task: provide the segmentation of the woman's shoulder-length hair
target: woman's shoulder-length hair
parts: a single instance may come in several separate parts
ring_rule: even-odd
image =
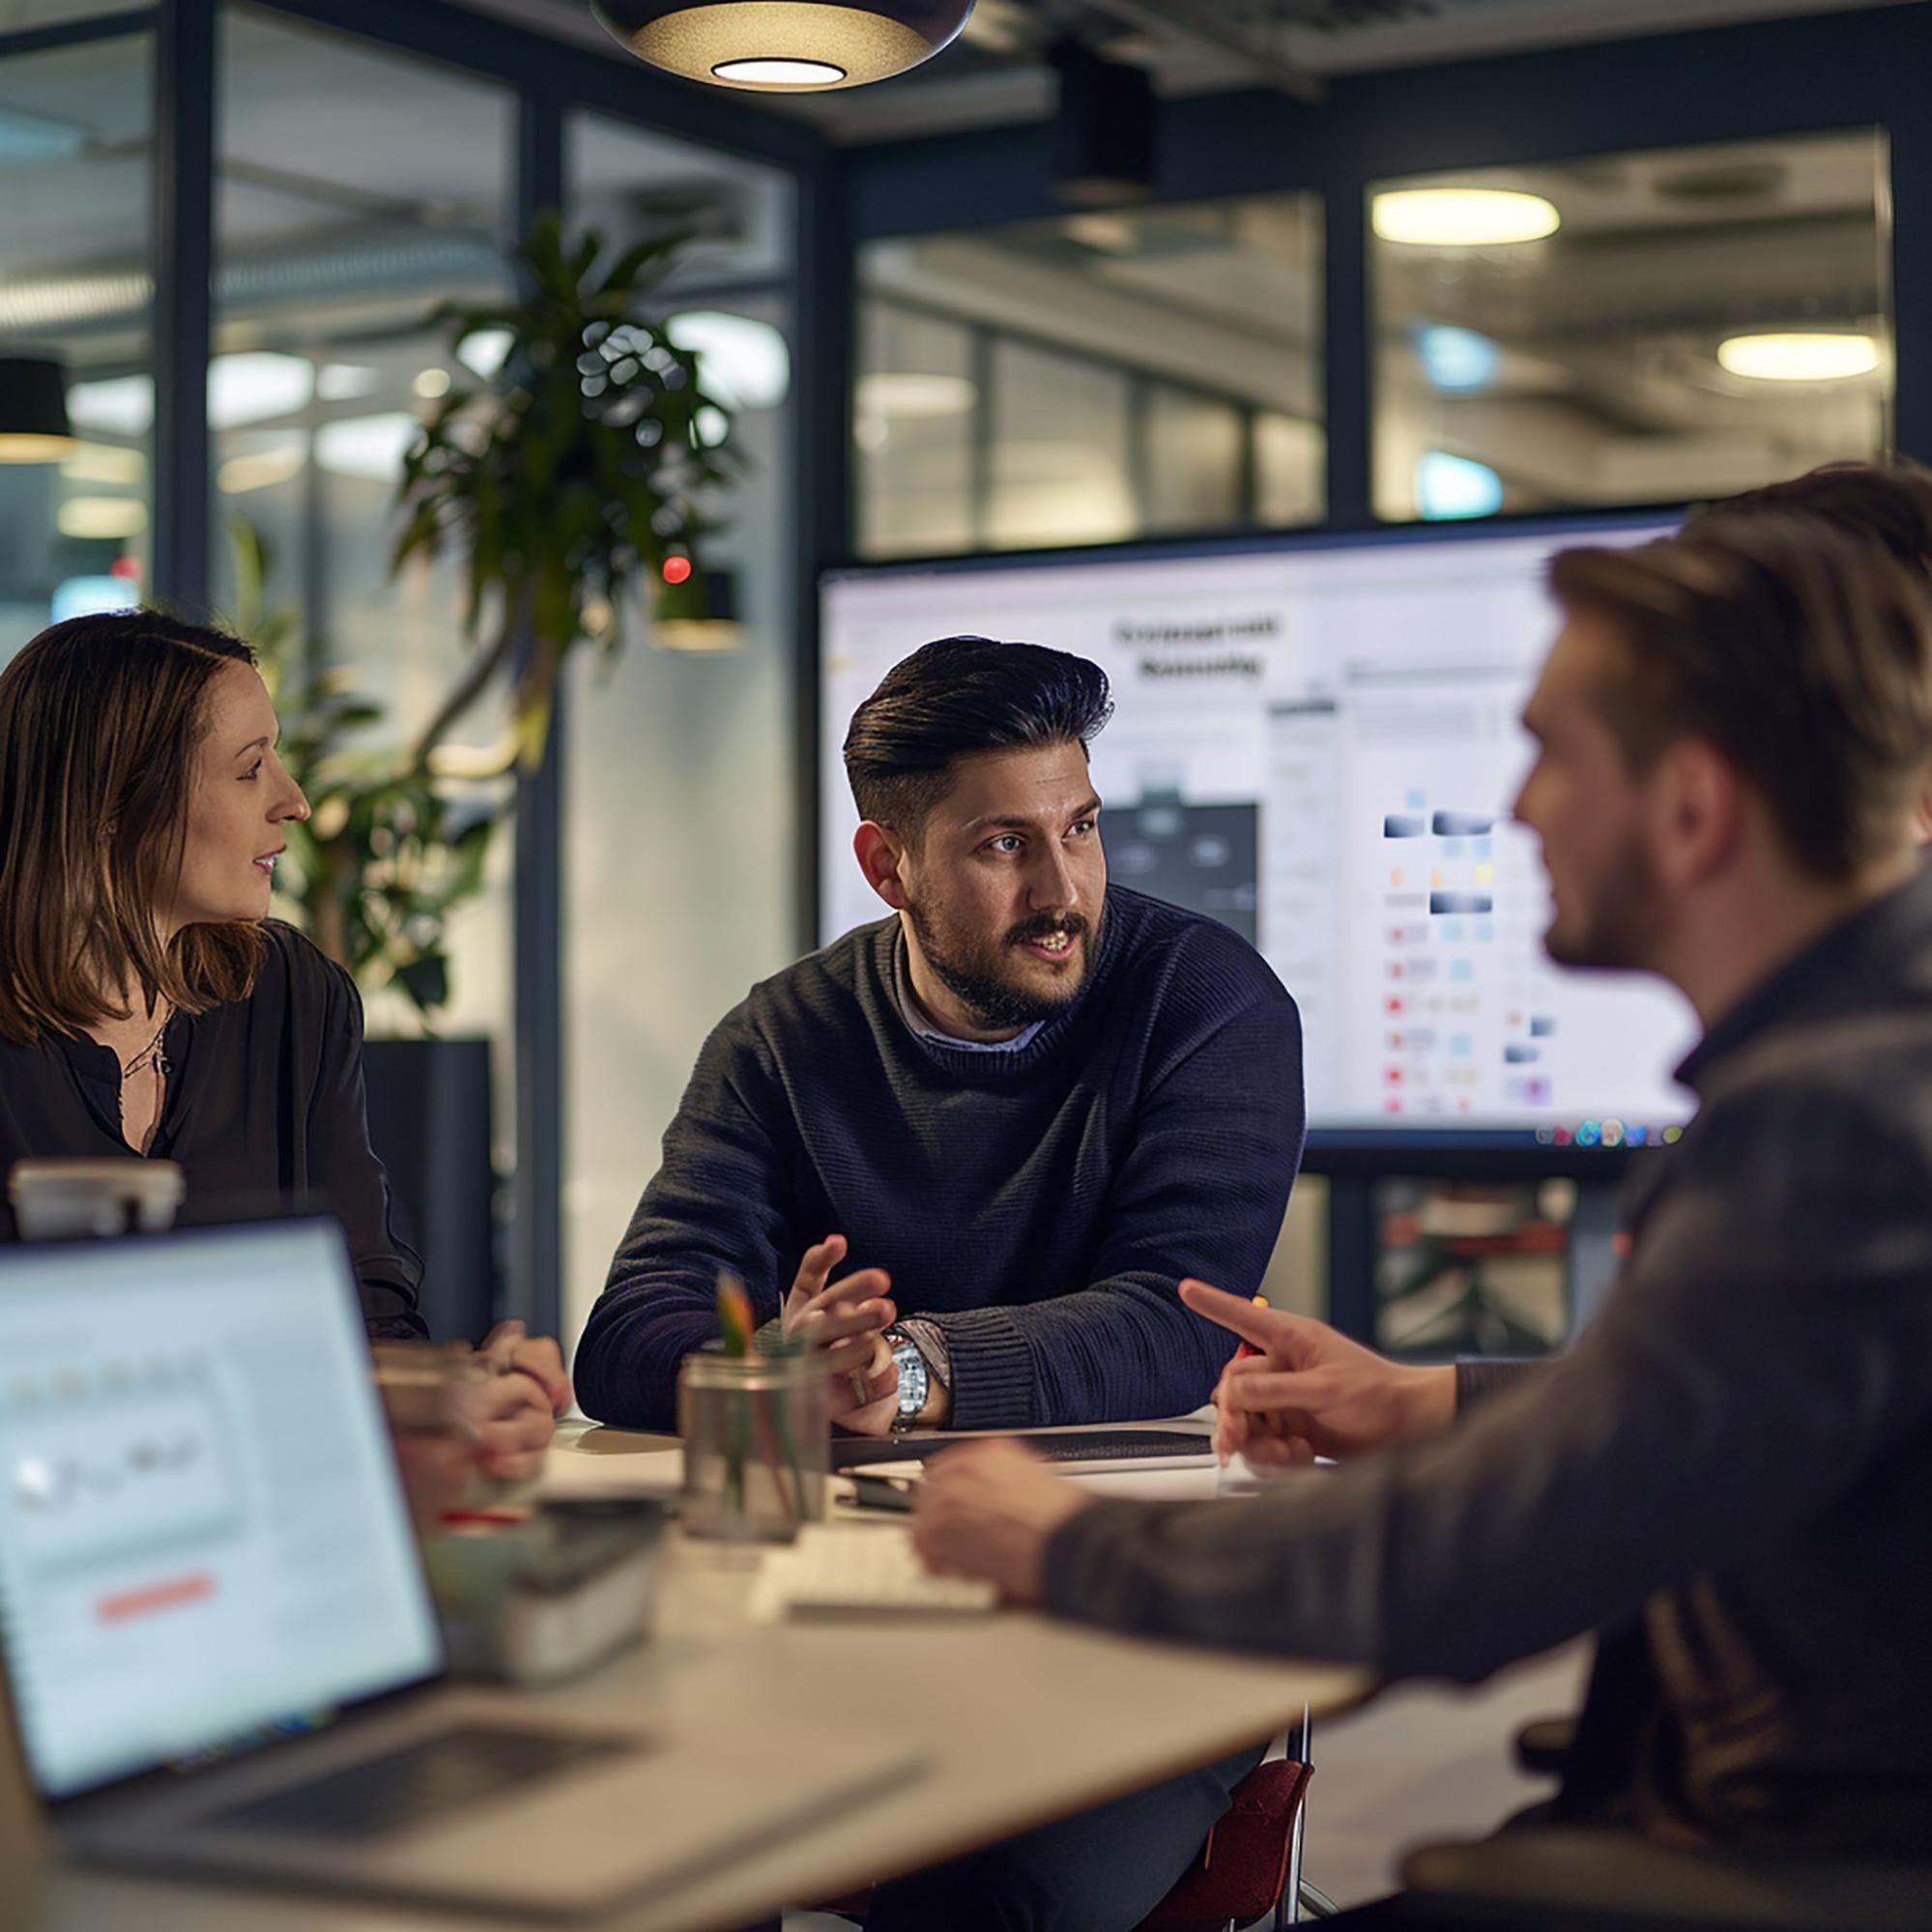
[[[169,942],[156,927],[155,910],[174,889],[187,846],[187,807],[211,686],[229,663],[255,663],[253,649],[233,636],[150,611],[75,618],[44,629],[0,672],[0,1038],[28,1043],[47,1031],[75,1036],[104,1019],[126,1018],[119,989],[128,984],[191,1014],[249,995],[264,958],[264,937],[253,922],[188,925]]]

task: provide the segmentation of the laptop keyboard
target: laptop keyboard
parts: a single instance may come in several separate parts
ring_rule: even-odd
[[[439,1733],[406,1746],[232,1808],[206,1821],[212,1827],[342,1839],[368,1838],[400,1831],[566,1769],[637,1753],[643,1746],[621,1740],[473,1724]]]

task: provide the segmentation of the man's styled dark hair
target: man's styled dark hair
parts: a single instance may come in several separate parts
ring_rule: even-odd
[[[1932,594],[1923,572],[1894,562],[1865,536],[1855,537],[1811,516],[1766,511],[1700,516],[1676,536],[1631,549],[1575,548],[1551,560],[1550,587],[1565,611],[1598,614],[1615,628],[1622,664],[1598,689],[1597,705],[1631,769],[1642,773],[1673,741],[1693,735],[1716,746],[1761,795],[1793,861],[1818,879],[1847,881],[1897,845],[1932,745]]]
[[[1084,752],[1111,714],[1108,678],[1098,665],[1072,654],[1029,644],[961,635],[928,643],[894,667],[854,713],[842,751],[858,813],[908,838],[917,837],[927,816],[949,788],[957,760],[978,753],[1078,743]]]
[[[1906,567],[1932,577],[1932,473],[1904,458],[1886,463],[1841,461],[1823,465],[1794,478],[1734,495],[1709,505],[1704,514],[1721,516],[1772,513],[1809,516],[1860,539],[1880,545]]]

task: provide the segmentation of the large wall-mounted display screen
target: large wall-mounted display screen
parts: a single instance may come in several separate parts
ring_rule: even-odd
[[[833,572],[822,585],[822,933],[826,939],[883,913],[851,856],[855,819],[839,754],[849,717],[891,665],[931,638],[966,632],[1026,640],[1094,658],[1110,676],[1117,711],[1092,753],[1110,879],[1223,920],[1258,948],[1298,1000],[1304,1021],[1310,1129],[1330,1145],[1399,1141],[1609,1148],[1675,1138],[1690,1100],[1669,1076],[1696,1032],[1688,1006],[1658,981],[1554,968],[1541,947],[1549,903],[1536,840],[1506,811],[1532,755],[1517,718],[1557,621],[1543,584],[1547,556],[1570,542],[1636,543],[1668,530],[1655,519],[1384,533],[1184,550]]]

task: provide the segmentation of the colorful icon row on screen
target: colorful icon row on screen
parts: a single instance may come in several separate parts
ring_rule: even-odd
[[[1610,1118],[1601,1120],[1584,1120],[1574,1127],[1561,1126],[1538,1128],[1536,1135],[1538,1143],[1545,1146],[1617,1149],[1623,1147],[1642,1147],[1674,1144],[1682,1138],[1683,1129],[1680,1125],[1658,1126],[1629,1123]]]

